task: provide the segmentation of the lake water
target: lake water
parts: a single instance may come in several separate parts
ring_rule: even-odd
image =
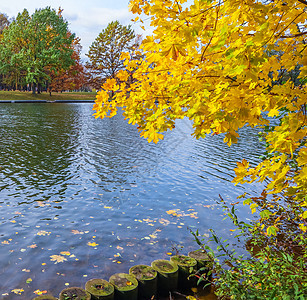
[[[0,104],[0,258],[0,299],[32,299],[37,289],[50,291],[56,297],[66,286],[84,286],[85,282],[92,278],[108,279],[113,273],[126,272],[134,264],[149,264],[156,259],[168,259],[173,247],[183,248],[182,254],[198,248],[186,227],[205,233],[212,227],[221,236],[234,241],[229,230],[231,222],[223,220],[223,210],[216,204],[219,194],[229,203],[236,202],[236,197],[244,192],[252,194],[261,190],[259,185],[235,186],[231,183],[234,173],[235,162],[245,158],[256,164],[262,152],[262,147],[259,143],[256,131],[248,128],[240,131],[241,141],[230,148],[222,142],[223,136],[210,136],[201,140],[191,137],[191,125],[187,119],[178,122],[174,131],[165,135],[165,139],[157,144],[150,144],[139,136],[135,127],[128,124],[121,115],[105,120],[94,120],[91,104]],[[239,205],[239,216],[244,219],[252,217],[247,206]],[[11,291],[23,289],[21,297]]]

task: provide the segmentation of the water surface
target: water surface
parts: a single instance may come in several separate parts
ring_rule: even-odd
[[[154,259],[167,258],[173,247],[182,248],[183,255],[195,249],[196,245],[187,227],[206,233],[211,227],[220,235],[234,241],[229,230],[230,221],[222,221],[223,211],[215,204],[220,195],[229,203],[236,201],[236,197],[244,192],[252,194],[260,190],[261,186],[235,186],[231,183],[234,173],[235,162],[245,158],[256,164],[263,149],[257,138],[257,132],[248,128],[240,131],[241,141],[230,148],[222,142],[223,136],[208,137],[199,141],[191,136],[191,125],[188,120],[178,122],[175,130],[156,145],[150,144],[139,136],[135,127],[128,124],[121,115],[105,120],[95,120],[92,115],[92,104],[16,104],[0,104],[0,206],[1,210],[0,225],[0,299],[31,299],[37,289],[51,291],[55,296],[67,286],[83,286],[87,280],[97,277],[107,279],[116,272],[127,272],[130,267],[136,264],[150,264]],[[239,216],[244,219],[252,218],[247,207],[240,206]],[[12,293],[12,289],[23,289],[22,297]]]

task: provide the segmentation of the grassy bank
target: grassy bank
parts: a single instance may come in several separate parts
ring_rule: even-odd
[[[34,94],[33,96],[32,92],[8,91],[0,91],[0,103],[2,99],[3,100],[46,100],[50,101],[55,100],[95,100],[96,94],[96,92],[70,92],[56,93],[52,93],[52,96],[49,95],[49,93]]]

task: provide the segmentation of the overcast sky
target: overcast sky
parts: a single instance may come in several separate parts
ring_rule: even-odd
[[[124,25],[132,24],[131,19],[135,17],[128,9],[129,0],[0,0],[0,12],[6,14],[10,17],[14,17],[25,8],[32,14],[37,8],[43,8],[49,6],[57,10],[60,6],[63,10],[63,17],[69,22],[69,29],[79,37],[81,38],[81,43],[83,47],[83,53],[82,58],[85,58],[84,53],[88,52],[88,48],[102,30],[106,27],[109,22],[117,20]],[[140,29],[138,25],[132,25],[136,33],[143,33],[142,29]]]

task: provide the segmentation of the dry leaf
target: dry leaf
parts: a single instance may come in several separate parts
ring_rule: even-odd
[[[55,263],[55,264],[66,261],[68,260],[64,257],[60,255],[51,255],[53,256],[49,256],[51,257],[51,261],[54,261]]]

